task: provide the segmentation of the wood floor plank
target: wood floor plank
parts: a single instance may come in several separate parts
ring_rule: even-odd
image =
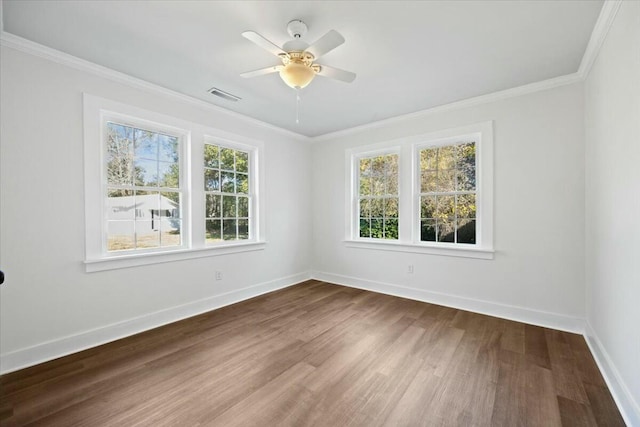
[[[551,368],[550,360],[544,328],[532,325],[525,325],[525,354],[530,361],[544,368],[549,369]]]
[[[557,426],[612,426],[625,425],[582,336],[576,335],[449,308],[325,283],[314,280],[0,377],[0,426],[241,426]]]

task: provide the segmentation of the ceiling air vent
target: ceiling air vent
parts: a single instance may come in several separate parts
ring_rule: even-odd
[[[234,95],[224,91],[215,87],[213,87],[207,91],[210,93],[218,97],[222,98],[226,100],[235,102],[241,99],[240,97]]]

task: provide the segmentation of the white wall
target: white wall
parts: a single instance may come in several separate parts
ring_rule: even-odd
[[[630,424],[640,426],[640,2],[623,2],[585,84],[586,102],[585,116],[586,130],[586,234],[587,334],[605,372],[611,381],[610,386],[616,394]]]
[[[305,279],[310,268],[309,144],[292,136],[236,116],[188,104],[169,97],[141,90],[2,46],[1,55],[1,154],[0,263],[7,280],[0,288],[0,349],[3,371],[34,363],[80,347],[90,345],[183,316]],[[264,251],[227,255],[88,274],[84,272],[83,92],[263,141],[266,171],[266,235],[268,243]],[[214,281],[214,270],[223,271],[223,281]],[[125,321],[133,322],[103,330],[106,326]],[[149,316],[154,312],[179,307],[175,310]]]
[[[579,330],[584,313],[584,173],[583,86],[580,83],[454,111],[427,114],[315,142],[311,151],[314,165],[312,183],[314,218],[313,253],[315,277],[376,290],[572,330]],[[345,247],[345,150],[349,148],[481,122],[494,119],[495,183],[494,189],[495,209],[494,226],[495,260],[482,260],[434,255],[412,254]],[[408,264],[414,264],[414,274],[407,274]]]

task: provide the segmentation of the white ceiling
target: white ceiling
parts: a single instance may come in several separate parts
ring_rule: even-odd
[[[432,1],[414,2],[392,1],[108,1],[27,1],[3,0],[3,18],[5,31],[73,55],[307,136],[315,136],[472,97],[576,72],[604,1]],[[302,19],[308,26],[307,42],[312,42],[333,28],[347,38],[345,43],[317,62],[358,73],[356,80],[350,84],[318,77],[303,91],[299,125],[295,121],[295,92],[284,84],[276,73],[247,80],[238,76],[242,72],[277,64],[278,59],[241,36],[244,30],[254,30],[280,46],[289,39],[285,25],[292,19]],[[213,86],[242,97],[236,104],[206,93]]]

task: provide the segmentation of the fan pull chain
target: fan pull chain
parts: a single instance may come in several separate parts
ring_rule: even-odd
[[[300,96],[300,88],[296,88],[296,124],[299,124],[299,114]]]

